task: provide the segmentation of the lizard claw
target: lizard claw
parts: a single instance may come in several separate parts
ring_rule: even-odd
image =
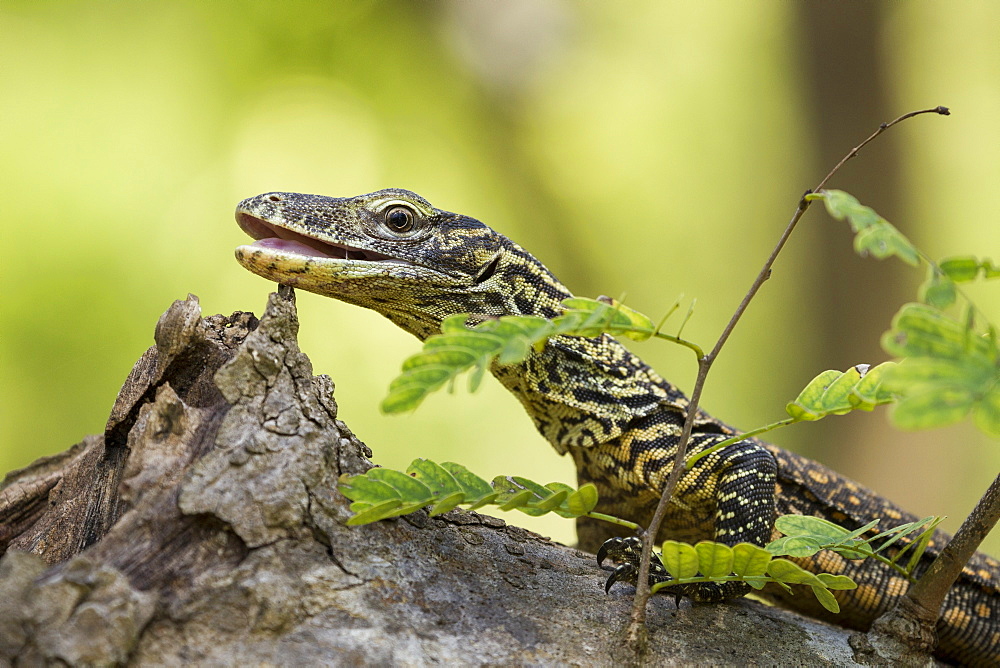
[[[608,578],[606,582],[605,589],[606,593],[609,593],[612,586],[618,581],[631,582],[635,581],[636,570],[634,566],[628,562],[617,567]]]
[[[636,585],[642,548],[642,541],[635,536],[625,537],[614,537],[604,542],[598,551],[597,555],[598,565],[604,568],[604,561],[609,558],[618,563],[607,580],[605,586],[605,591],[609,592],[611,587],[618,582]],[[650,584],[665,582],[671,579],[659,558],[654,554],[650,564]],[[666,593],[673,593],[679,603],[680,598],[684,595],[684,590],[678,591],[672,589]]]
[[[604,542],[598,551],[597,556],[598,565],[603,568],[605,559],[610,558],[619,564],[606,581],[605,590],[607,594],[613,585],[618,582],[635,585],[638,571],[639,558],[641,554],[642,542],[637,538],[633,536],[624,538],[620,537],[614,537]]]
[[[599,567],[603,565],[604,560],[610,557],[616,561],[637,564],[641,552],[642,544],[640,540],[633,536],[624,538],[620,537],[614,537],[604,542],[596,554]]]
[[[603,562],[609,555],[617,552],[621,548],[617,547],[623,542],[623,539],[619,537],[614,537],[604,542],[599,549],[596,556],[599,567],[603,567]]]

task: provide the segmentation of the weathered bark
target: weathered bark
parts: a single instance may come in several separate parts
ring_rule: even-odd
[[[0,491],[0,664],[34,665],[47,663],[152,664],[553,664],[610,665],[622,654],[619,634],[628,619],[629,595],[618,591],[607,597],[594,558],[481,514],[457,511],[432,519],[423,512],[363,527],[345,527],[349,503],[337,491],[338,476],[366,471],[371,453],[338,418],[329,377],[313,376],[308,358],[297,349],[294,295],[285,288],[271,296],[263,319],[245,313],[201,319],[197,298],[176,302],[158,322],[155,345],[136,364],[116,402],[103,437],[89,437],[66,452],[8,475]],[[748,601],[677,609],[665,596],[651,604],[649,663],[850,664],[847,632]]]

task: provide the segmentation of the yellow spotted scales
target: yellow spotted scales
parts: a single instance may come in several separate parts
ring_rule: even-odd
[[[239,224],[257,242],[237,248],[236,259],[249,270],[267,279],[375,310],[420,339],[439,333],[442,319],[456,313],[469,313],[479,319],[515,314],[554,317],[560,313],[560,301],[573,295],[536,258],[502,235],[473,218],[437,209],[407,190],[389,189],[357,197],[339,198],[293,193],[267,193],[240,202],[236,213]],[[688,402],[684,394],[608,335],[597,338],[555,337],[521,364],[491,368],[500,383],[517,396],[540,432],[560,454],[569,454],[575,462],[580,483],[593,482],[601,494],[597,510],[647,525],[669,474]],[[755,439],[747,439],[705,457],[681,478],[658,540],[715,540],[732,545],[743,540],[762,545],[771,540],[775,516],[792,512],[823,517],[853,530],[879,517],[887,527],[917,519],[874,493],[817,463]],[[1000,664],[1000,563],[977,553],[947,597],[938,626],[940,657],[966,664]],[[817,557],[797,561],[810,571],[849,575],[859,584],[858,589],[834,592],[843,611],[836,616],[822,608],[814,597],[767,590],[768,595],[786,607],[851,628],[866,629],[908,586],[898,574],[874,561],[850,561],[823,551]],[[688,451],[698,452],[734,433],[732,428],[700,410]],[[592,552],[621,532],[611,525],[584,519],[577,522],[581,548]],[[696,601],[715,601],[745,595],[745,584],[701,584],[683,592]],[[948,537],[938,532],[927,551],[927,563]]]

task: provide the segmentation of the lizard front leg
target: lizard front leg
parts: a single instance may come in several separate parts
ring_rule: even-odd
[[[776,461],[767,450],[751,441],[742,441],[702,458],[693,469],[684,473],[676,489],[658,540],[675,539],[691,542],[710,539],[729,545],[747,541],[762,546],[770,540],[775,516]],[[644,524],[648,523],[673,464],[677,440],[672,430],[664,430],[661,420],[660,430],[649,424],[634,432],[635,437],[621,439],[617,457],[607,452],[581,458],[588,466],[581,470],[581,478],[600,478],[599,488],[610,488],[609,507],[602,511],[624,516]],[[634,582],[638,567],[639,543],[634,539],[610,538],[599,549],[599,559],[610,557],[622,564],[609,581]],[[726,583],[703,583],[668,589],[671,593],[686,595],[696,601],[713,602],[742,596],[750,590],[744,583]],[[723,434],[701,433],[692,436],[690,452],[700,452],[728,437]],[[650,581],[661,582],[666,579],[664,573],[654,567]],[[638,507],[645,509],[640,515],[621,510]],[[620,462],[615,476],[609,463]],[[663,435],[644,438],[658,431]],[[672,415],[667,422],[678,419]]]

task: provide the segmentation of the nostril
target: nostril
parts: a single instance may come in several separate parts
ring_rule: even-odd
[[[279,195],[275,194],[271,194],[267,196],[267,200],[274,202],[279,202],[283,200],[283,198]]]

